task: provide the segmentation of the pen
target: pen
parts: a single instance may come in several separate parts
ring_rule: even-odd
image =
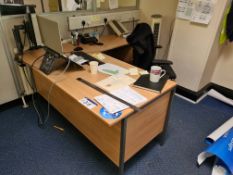
[[[85,97],[87,100],[91,102],[97,106],[99,105],[93,100],[87,97]]]

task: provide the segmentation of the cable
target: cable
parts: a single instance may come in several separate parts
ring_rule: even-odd
[[[26,67],[22,67],[23,69],[23,71],[25,78],[32,90],[32,100],[33,106],[37,114],[38,118],[39,126],[42,126],[43,125],[42,116],[39,111],[36,105],[35,101],[34,94],[37,90],[36,91],[36,86],[33,87],[33,86],[29,80],[29,79],[26,73],[25,68]]]
[[[29,80],[28,75],[27,77],[26,72],[24,68],[26,67],[22,67],[25,78],[31,89],[34,91],[33,85],[32,87],[30,80],[29,82]]]
[[[131,30],[134,30],[135,26],[135,18],[133,16],[132,25],[133,29]]]
[[[82,24],[82,33],[84,36],[84,30],[86,23],[83,19]]]
[[[41,107],[39,106],[37,107],[35,98],[34,93],[37,92],[37,87],[36,89],[35,81],[32,75],[31,77],[31,81],[33,82],[34,82],[32,86],[31,82],[30,83],[29,79],[24,68],[23,67],[23,71],[26,79],[28,83],[32,90],[32,102],[34,109],[35,110],[38,117],[38,121],[39,127],[42,127],[43,125],[42,115],[44,115],[39,112],[40,111],[42,110],[37,109]],[[34,65],[39,59],[45,55],[46,54],[43,54],[36,58],[35,59],[30,66],[30,69],[32,69]],[[31,74],[33,74],[32,71]]]
[[[104,18],[104,24],[103,29],[100,35],[101,37],[103,35],[106,28],[108,19],[106,18]]]
[[[47,99],[48,103],[47,110],[47,115],[45,119],[43,124],[45,124],[48,120],[50,116],[50,96],[53,89],[55,85],[59,82],[63,80],[64,79],[56,79],[51,85],[48,92]],[[68,69],[70,65],[71,61],[72,60],[68,59],[68,62],[66,66],[63,71],[59,74],[58,75],[57,74],[58,78],[63,76]]]
[[[24,51],[26,40],[26,33],[25,31],[24,36],[23,49]]]
[[[33,90],[32,95],[32,100],[33,106],[38,116],[38,118],[39,126],[41,127],[43,126],[43,122],[42,117],[43,113],[42,112],[40,113],[39,111],[42,111],[37,109],[42,107],[39,106],[37,107],[35,100],[34,92],[35,93],[38,91],[36,86],[35,83],[34,76],[31,76],[31,81],[34,82],[32,86],[31,84],[32,92]],[[31,69],[31,71],[35,63],[46,54],[42,54],[44,55],[41,55],[34,60],[30,66]],[[33,74],[32,70],[31,72],[31,74]],[[30,84],[28,81],[29,85],[30,85]]]
[[[40,56],[35,59],[32,63],[30,67],[31,68],[33,68],[34,64],[41,58],[46,55],[44,54]]]

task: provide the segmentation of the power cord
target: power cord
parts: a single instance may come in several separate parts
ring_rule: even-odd
[[[83,19],[82,24],[82,34],[84,34],[84,28],[86,24],[86,23]]]
[[[33,92],[32,93],[32,100],[33,106],[36,112],[38,117],[38,121],[39,127],[43,127],[48,120],[50,115],[50,96],[53,88],[55,84],[64,79],[59,79],[55,80],[53,84],[50,87],[48,93],[48,98],[47,96],[48,101],[47,110],[47,114],[45,118],[43,117],[43,113],[39,111],[42,111],[41,108],[41,107],[36,105],[36,102],[34,94],[37,90],[33,76],[31,77],[34,85],[32,85],[28,77],[24,66],[23,68],[23,72],[25,76],[26,80],[31,88]],[[63,71],[59,74],[57,76],[59,77],[63,75],[68,69],[70,65],[71,61],[70,59],[69,59],[67,64]],[[44,56],[43,54],[35,59],[30,67],[31,68],[33,68],[33,66],[40,58]],[[42,118],[44,118],[44,122],[43,120]],[[38,109],[39,108],[41,109]]]
[[[36,86],[33,87],[33,86],[29,80],[29,79],[26,72],[25,67],[26,66],[22,67],[25,78],[30,87],[31,87],[32,91],[32,100],[33,106],[35,110],[38,117],[38,124],[41,128],[43,125],[42,114],[40,113],[36,105],[34,94],[36,91],[37,93]]]
[[[107,20],[108,22],[107,18],[104,18],[104,24],[103,29],[100,35],[101,37],[103,35],[107,25]]]
[[[51,85],[48,92],[47,97],[48,104],[47,109],[47,114],[43,124],[45,124],[48,120],[50,116],[50,99],[51,93],[55,85],[59,82],[63,80],[64,79],[58,79],[58,78],[63,76],[68,69],[70,65],[71,61],[72,60],[68,59],[68,62],[66,66],[63,71],[59,74],[56,76],[58,76],[57,78]]]
[[[32,63],[30,67],[31,68],[33,68],[34,64],[41,58],[45,56],[45,54],[44,54],[40,56],[35,59]]]

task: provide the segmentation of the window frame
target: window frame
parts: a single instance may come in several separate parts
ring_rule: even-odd
[[[39,13],[43,13],[49,14],[60,13],[82,13],[80,14],[87,13],[102,13],[111,11],[112,12],[126,11],[133,10],[138,10],[139,8],[139,6],[140,0],[136,0],[136,6],[126,7],[122,7],[115,9],[98,9],[96,5],[96,0],[92,0],[93,2],[92,1],[93,8],[90,10],[84,10],[68,11],[62,11],[62,0],[58,0],[59,8],[60,6],[59,11],[53,12],[46,12],[44,6],[44,0],[40,0],[40,3],[42,8],[42,12]]]

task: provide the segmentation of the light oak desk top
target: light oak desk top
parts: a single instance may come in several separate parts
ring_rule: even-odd
[[[51,74],[47,75],[41,72],[39,69],[40,63],[41,65],[42,58],[35,63],[33,68],[35,71],[39,71],[42,75],[52,83],[55,82],[56,86],[62,89],[68,94],[78,101],[85,97],[89,97],[90,99],[94,99],[94,97],[100,95],[101,93],[92,88],[91,88],[75,79],[80,77],[90,82],[95,84],[95,83],[108,77],[109,75],[104,74],[100,73],[93,75],[89,72],[89,68],[85,66],[85,70],[69,70],[61,77],[59,73],[63,70],[54,70]],[[145,103],[137,107],[140,107],[150,102],[175,87],[176,83],[174,81],[168,80],[166,84],[161,93],[162,94],[149,91],[134,87],[130,87],[132,88],[148,99],[149,100]],[[119,118],[115,119],[104,119],[99,113],[101,106],[99,105],[91,111],[101,120],[104,121],[107,125],[111,126],[117,123],[132,113],[134,111],[130,108],[124,110],[122,114]],[[26,52],[24,55],[24,62],[29,65],[31,65],[35,59],[44,54],[43,48],[38,50]],[[103,62],[115,64],[127,69],[135,67],[129,64],[113,58],[109,56],[105,55],[106,57]],[[140,76],[130,76],[136,79]]]
[[[129,45],[125,38],[119,37],[115,35],[103,35],[102,37],[101,35],[99,42],[103,43],[103,45],[96,45],[80,44],[79,46],[83,48],[83,52],[89,53],[102,52],[110,50],[121,47]],[[63,45],[64,47],[64,52],[70,52],[74,50],[72,49],[78,46],[72,46],[72,45],[68,43]]]
[[[23,58],[24,62],[28,65],[34,64],[32,68],[33,74],[38,92],[41,95],[46,99],[71,123],[108,157],[120,170],[120,174],[122,175],[124,171],[124,164],[147,144],[156,137],[160,135],[161,144],[164,142],[169,115],[170,106],[176,83],[173,81],[168,80],[161,93],[157,93],[133,87],[132,88],[147,98],[148,101],[138,106],[141,110],[138,112],[134,112],[133,109],[129,108],[123,111],[121,116],[116,119],[104,119],[100,114],[101,104],[91,110],[88,109],[79,102],[79,100],[85,97],[92,99],[101,93],[77,80],[78,76],[92,83],[95,83],[109,76],[101,73],[94,75],[90,74],[88,66],[86,66],[84,70],[77,70],[77,67],[71,67],[63,74],[60,73],[64,70],[64,66],[59,70],[54,71],[48,75],[39,70],[42,59],[41,58],[34,62],[36,59],[44,54],[44,50],[42,49],[32,51],[28,51],[24,53]],[[82,46],[87,53],[104,51],[127,45],[126,39],[110,36],[106,36],[101,39],[105,42],[103,46]],[[134,66],[106,55],[106,57],[103,62],[115,64],[127,69],[134,67]],[[74,48],[72,45],[66,44],[65,51],[70,51]],[[54,86],[49,97],[48,96],[51,86]],[[131,76],[136,79],[140,76]]]

